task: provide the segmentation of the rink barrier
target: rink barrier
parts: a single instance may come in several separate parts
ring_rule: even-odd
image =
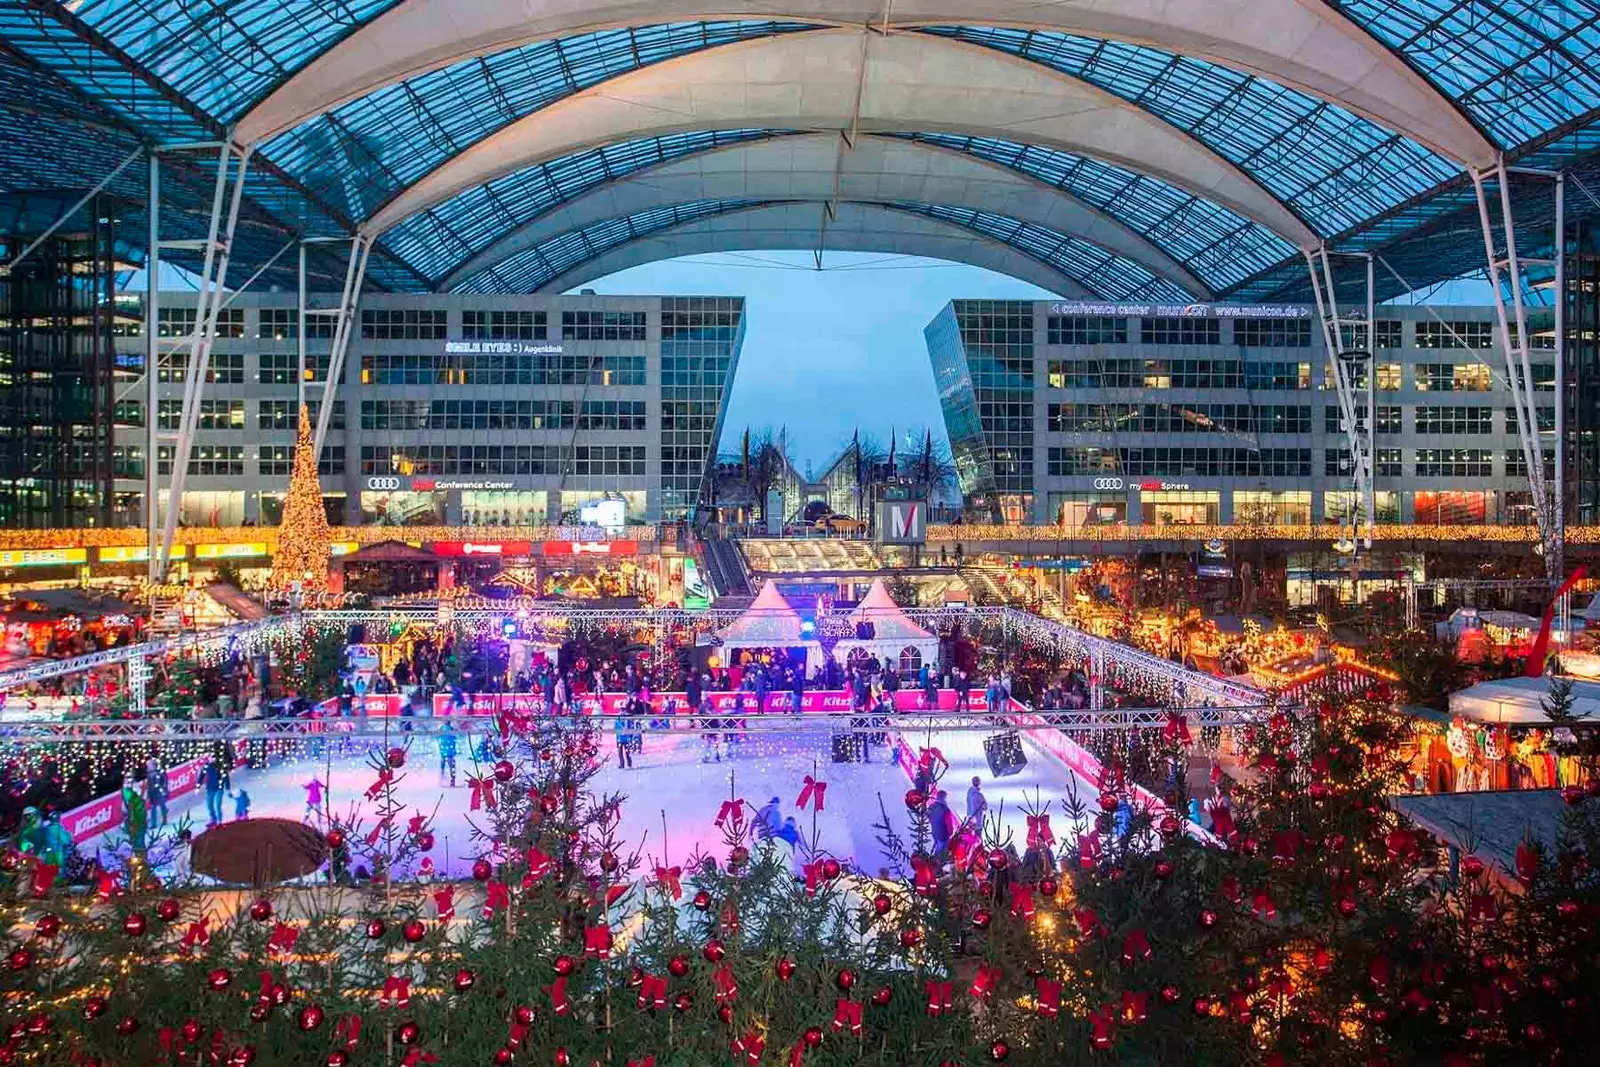
[[[120,788],[110,794],[61,814],[61,824],[75,845],[122,826],[126,817]],[[201,773],[212,757],[197,757],[165,770],[168,802],[200,789]],[[237,742],[236,753],[243,755],[245,742]]]
[[[432,716],[439,719],[457,715],[471,717],[548,715],[548,704],[541,695],[528,693],[488,693],[464,694],[465,704],[458,704],[449,693],[435,693],[431,699]],[[716,691],[711,693],[711,713],[720,715],[793,714],[794,699],[791,691],[773,691],[766,694],[758,707],[752,692]],[[579,695],[564,714],[615,716],[632,714],[631,699],[627,693],[609,693]],[[840,714],[855,711],[851,693],[843,690],[809,690],[802,693],[801,714]],[[410,700],[402,694],[370,694],[352,701],[352,715],[373,718],[400,717]],[[924,709],[921,689],[904,689],[894,694],[896,711],[914,712],[924,710],[953,711],[958,703],[956,690],[939,690],[936,709]],[[648,700],[653,716],[705,714],[688,706],[684,692],[652,692]],[[318,704],[315,710],[324,719],[342,718],[337,697]],[[988,711],[984,691],[971,690],[969,708],[976,713]]]

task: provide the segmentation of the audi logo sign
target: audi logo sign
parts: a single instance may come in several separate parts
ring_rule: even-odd
[[[1111,478],[1096,478],[1093,484],[1095,489],[1100,490],[1123,490],[1125,486],[1123,478]]]
[[[376,491],[389,491],[401,489],[401,480],[395,477],[368,477],[366,484],[366,489]]]

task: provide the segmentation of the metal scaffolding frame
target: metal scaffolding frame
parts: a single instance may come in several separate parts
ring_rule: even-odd
[[[1365,516],[1364,547],[1371,548],[1375,523],[1375,346],[1375,264],[1373,254],[1333,252],[1324,244],[1305,252],[1313,293],[1334,378],[1340,416],[1348,441],[1356,493]],[[1335,255],[1365,261],[1366,299],[1361,311],[1365,319],[1346,315],[1340,307],[1331,260]],[[1366,358],[1366,388],[1361,396],[1352,378],[1354,367],[1361,355]],[[1364,352],[1352,344],[1358,329],[1366,332],[1367,342]],[[1352,531],[1359,525],[1352,513]]]
[[[1471,171],[1485,248],[1488,278],[1492,289],[1504,350],[1507,375],[1547,572],[1551,577],[1563,573],[1565,529],[1563,474],[1565,383],[1564,353],[1565,299],[1565,177],[1562,173],[1507,166],[1503,157],[1492,167]],[[1530,266],[1548,267],[1555,273],[1555,300],[1556,483],[1553,493],[1545,474],[1530,356],[1532,340],[1528,325],[1528,295],[1533,286],[1525,271]],[[1519,251],[1511,185],[1513,176],[1553,183],[1552,255],[1547,259],[1530,258]],[[1498,192],[1499,225],[1488,189],[1494,183]]]
[[[334,315],[335,321],[328,371],[322,384],[322,391],[313,438],[313,455],[319,460],[329,424],[352,333],[356,327],[356,312],[372,246],[372,238],[358,234],[350,239],[350,257],[338,306],[334,309],[307,309],[303,269],[301,274],[299,319],[301,323],[299,337],[299,357],[300,365],[299,396],[301,405],[306,402],[305,332],[304,324],[307,314]]]

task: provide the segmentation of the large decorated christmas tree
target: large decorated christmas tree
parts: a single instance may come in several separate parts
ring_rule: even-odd
[[[297,587],[304,592],[321,591],[327,589],[327,573],[331,550],[331,539],[318,474],[318,458],[315,452],[308,409],[303,404],[299,410],[298,432],[290,484],[284,507],[270,581],[274,590],[286,590]]]

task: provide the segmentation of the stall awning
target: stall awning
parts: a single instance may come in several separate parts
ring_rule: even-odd
[[[1535,725],[1548,723],[1548,717],[1540,703],[1549,695],[1552,678],[1548,677],[1528,678],[1523,677],[1488,681],[1451,694],[1449,704],[1450,714],[1481,723],[1516,725]],[[1573,713],[1581,718],[1588,718],[1596,725],[1600,725],[1600,683],[1573,679]]]
[[[805,643],[802,636],[803,620],[778,591],[776,584],[770,581],[764,584],[753,602],[720,636],[724,645],[740,647],[789,647]]]
[[[870,623],[873,628],[874,639],[884,641],[917,641],[930,639],[934,636],[929,631],[912,621],[890,595],[881,579],[875,579],[867,593],[851,614],[850,619],[853,624]]]

